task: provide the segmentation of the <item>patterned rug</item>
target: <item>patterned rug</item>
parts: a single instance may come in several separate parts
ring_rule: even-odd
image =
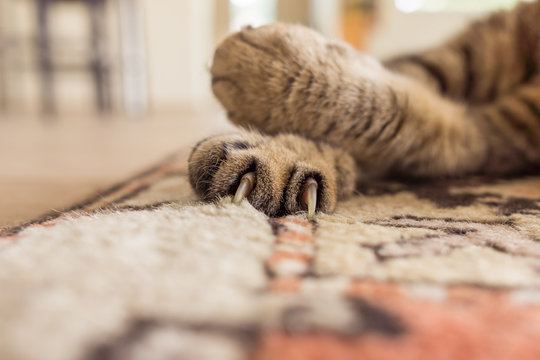
[[[308,222],[302,214],[272,220],[255,210],[246,202],[236,207],[228,197],[214,204],[199,204],[186,179],[186,153],[179,153],[159,165],[63,213],[51,214],[42,219],[3,231],[0,240],[0,359],[35,359],[48,360],[79,359],[245,359],[274,360],[311,359],[540,359],[540,177],[494,180],[477,178],[419,184],[379,183],[340,205],[334,215],[318,215],[315,222]]]

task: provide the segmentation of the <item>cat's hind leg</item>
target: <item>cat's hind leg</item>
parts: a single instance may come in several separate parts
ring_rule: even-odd
[[[385,109],[385,103],[391,101],[388,89],[376,86],[386,74],[379,61],[362,55],[343,43],[326,39],[314,31],[298,25],[274,24],[257,28],[246,28],[227,37],[216,49],[211,70],[213,92],[226,109],[229,119],[239,126],[257,129],[265,133],[294,132],[308,138],[320,140],[340,140],[340,132],[348,131],[348,119],[371,115],[373,109]]]
[[[255,29],[247,28],[228,37],[216,50],[212,68],[213,90],[228,112],[231,121],[241,126],[253,127],[265,133],[291,132],[316,141],[323,141],[342,148],[352,155],[362,170],[363,177],[374,178],[393,172],[416,176],[458,175],[474,171],[484,155],[485,145],[475,121],[468,121],[465,107],[446,99],[416,81],[391,72],[374,59],[359,53],[344,43],[328,40],[310,29],[294,25],[274,24]]]
[[[474,173],[508,173],[521,170],[540,161],[537,107],[535,96],[523,99],[516,97],[522,89],[534,94],[537,90],[535,74],[529,74],[527,80],[489,102],[464,102],[442,93],[425,83],[389,70],[370,57],[362,55],[346,44],[328,40],[309,29],[294,25],[274,24],[255,29],[245,29],[228,37],[217,49],[212,67],[213,91],[229,113],[229,118],[238,125],[256,128],[265,133],[291,132],[316,141],[324,141],[341,148],[351,154],[362,171],[362,178],[372,178],[391,174],[418,177],[457,176]],[[479,26],[490,27],[489,20]],[[459,83],[453,87],[467,90]]]

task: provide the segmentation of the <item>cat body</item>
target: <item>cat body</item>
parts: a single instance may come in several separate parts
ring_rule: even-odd
[[[460,176],[471,174],[509,174],[540,164],[540,2],[518,4],[514,10],[495,13],[477,22],[443,45],[418,54],[400,57],[381,63],[341,42],[328,40],[311,30],[297,25],[274,24],[255,29],[247,28],[226,38],[216,50],[211,71],[213,92],[224,106],[231,121],[246,130],[238,134],[216,136],[204,140],[195,146],[189,160],[190,179],[193,187],[203,199],[210,200],[234,193],[244,173],[255,172],[256,180],[248,199],[253,206],[271,216],[293,213],[306,209],[300,200],[304,182],[310,177],[318,182],[318,211],[332,212],[339,199],[347,197],[354,191],[356,182],[391,176],[421,177]]]

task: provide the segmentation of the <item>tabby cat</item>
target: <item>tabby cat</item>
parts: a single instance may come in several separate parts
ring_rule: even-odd
[[[520,3],[513,11],[499,12],[473,24],[465,31],[443,45],[421,53],[397,58],[383,63],[358,52],[345,43],[326,39],[312,30],[296,25],[276,24],[255,28],[248,27],[226,38],[216,50],[211,69],[213,92],[226,109],[231,121],[247,130],[235,134],[215,136],[199,142],[192,151],[189,161],[190,181],[197,194],[207,201],[235,193],[235,203],[245,197],[254,207],[270,216],[278,216],[308,210],[311,216],[315,211],[332,212],[338,201],[352,194],[358,182],[389,176],[432,178],[442,176],[461,176],[469,174],[506,174],[520,171],[540,162],[540,0],[530,3]]]

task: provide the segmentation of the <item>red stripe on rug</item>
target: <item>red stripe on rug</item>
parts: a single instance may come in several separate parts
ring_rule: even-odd
[[[66,217],[78,217],[109,206],[119,201],[125,200],[135,195],[141,190],[151,185],[157,181],[173,173],[183,171],[187,171],[186,166],[187,153],[183,151],[175,155],[169,157],[161,163],[156,166],[104,191],[102,195],[96,195],[91,198],[68,209],[55,214],[49,214],[25,224],[8,229],[2,232],[6,234],[0,238],[16,241],[18,237],[18,233],[24,229],[30,227],[43,227],[54,226],[57,222]]]
[[[300,282],[301,277],[309,271],[314,253],[315,238],[313,234],[315,227],[309,222],[294,218],[280,218],[272,220],[280,225],[277,229],[277,234],[276,243],[273,254],[269,257],[266,263],[267,268],[273,277],[270,281],[269,288],[274,291],[293,291]]]
[[[283,332],[270,332],[264,335],[255,357],[258,360],[307,360],[314,359],[413,360],[495,360],[512,359],[527,360],[540,359],[540,306],[516,303],[512,301],[509,291],[484,289],[467,286],[449,286],[445,297],[439,301],[425,299],[405,293],[405,286],[367,281],[353,281],[346,295],[353,297],[360,297],[398,317],[406,329],[404,335],[388,336],[367,332],[357,337],[347,337],[330,334],[290,334]],[[301,285],[294,282],[294,289]]]

